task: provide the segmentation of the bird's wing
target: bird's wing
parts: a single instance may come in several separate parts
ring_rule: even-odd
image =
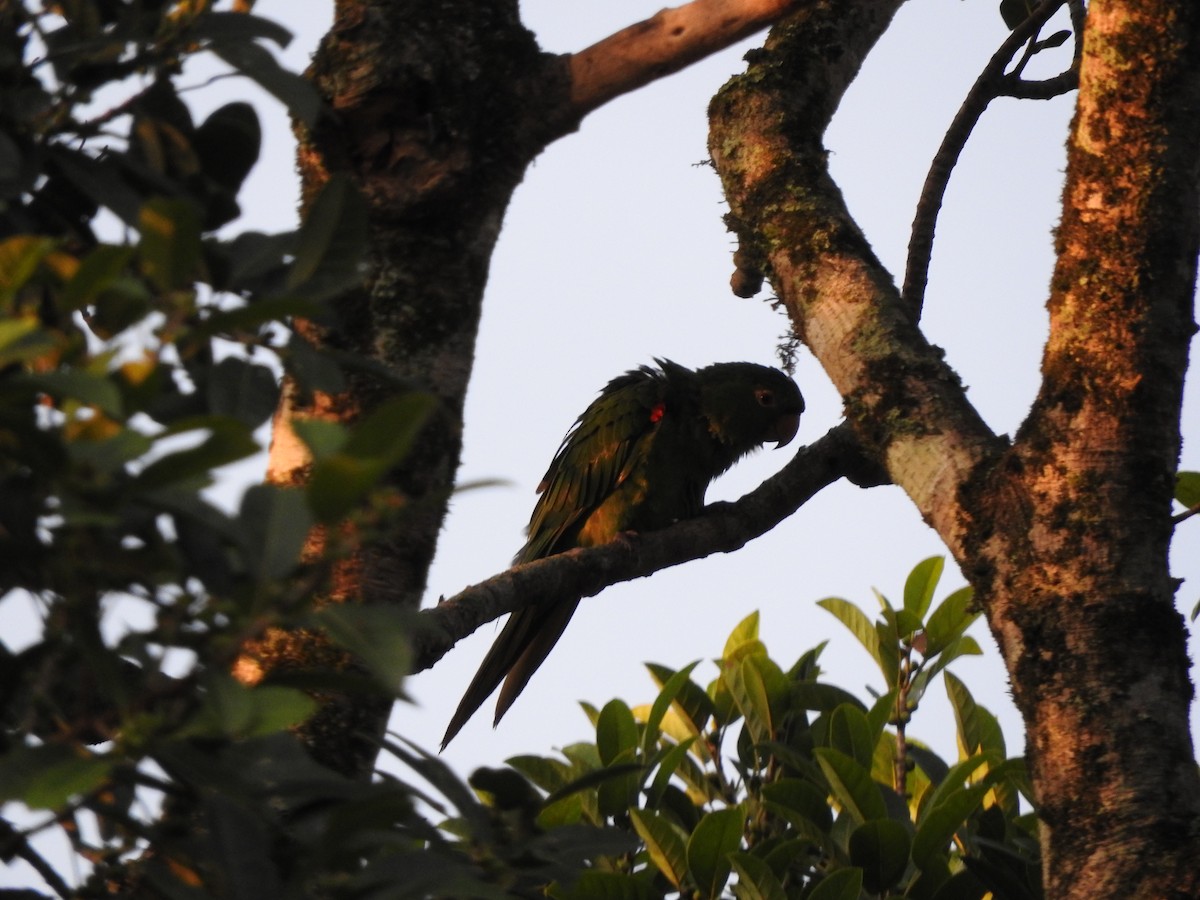
[[[624,480],[646,450],[646,438],[656,430],[665,410],[667,381],[662,372],[643,366],[612,380],[576,422],[562,443],[539,486],[540,497],[531,516],[527,543],[513,560],[519,563],[541,558],[574,546],[576,532],[586,519]]]
[[[612,380],[576,422],[564,440],[539,487],[540,497],[531,517],[528,540],[513,562],[527,562],[569,549],[586,518],[622,483],[645,449],[645,438],[654,432],[663,414],[667,385],[663,373],[645,366]],[[452,718],[442,743],[443,749],[502,681],[506,681],[498,701],[495,722],[506,712],[558,640],[577,607],[578,600],[529,606],[513,613],[485,657]]]

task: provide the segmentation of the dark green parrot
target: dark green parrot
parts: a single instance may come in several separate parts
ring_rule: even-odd
[[[531,516],[526,543],[513,560],[522,564],[570,549],[608,543],[623,532],[648,532],[701,513],[708,484],[750,451],[771,440],[782,448],[794,438],[805,403],[795,383],[780,370],[745,362],[719,363],[694,371],[666,360],[656,360],[658,368],[643,366],[611,380],[568,433],[537,490],[541,494]],[[441,746],[445,747],[503,679],[494,721],[498,723],[561,636],[579,601],[573,599],[530,606],[513,613],[482,663],[451,720]]]

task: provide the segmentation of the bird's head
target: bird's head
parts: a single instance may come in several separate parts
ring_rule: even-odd
[[[777,447],[788,445],[796,435],[800,416],[806,406],[796,383],[781,370],[752,363],[735,362],[714,364],[698,371],[701,384],[701,405],[711,430],[719,440],[743,453],[761,444],[774,441]]]

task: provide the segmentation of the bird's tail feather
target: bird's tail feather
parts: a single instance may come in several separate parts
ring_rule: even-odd
[[[520,694],[534,673],[544,661],[563,633],[578,606],[579,599],[568,602],[561,601],[539,615],[536,629],[529,635],[521,655],[510,667],[499,696],[493,725],[497,724]]]
[[[528,607],[513,613],[485,657],[467,689],[448,726],[441,744],[443,750],[507,675],[498,703],[495,723],[507,711],[561,635],[578,605],[576,602],[556,604],[549,609]]]

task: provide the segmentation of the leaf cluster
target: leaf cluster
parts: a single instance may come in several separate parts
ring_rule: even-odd
[[[541,830],[581,824],[622,829],[637,839],[635,850],[598,859],[573,882],[551,885],[549,895],[562,898],[723,897],[820,900],[905,897],[945,900],[1040,897],[1035,816],[1019,803],[1030,794],[1022,759],[1008,757],[995,716],[975,702],[965,684],[946,672],[946,685],[957,720],[959,758],[950,764],[925,746],[897,740],[933,676],[959,656],[979,650],[964,633],[976,617],[968,591],[954,592],[929,611],[943,561],[933,558],[918,565],[907,581],[904,606],[895,608],[879,594],[882,613],[875,623],[848,601],[821,601],[857,636],[880,667],[886,690],[866,702],[821,679],[822,643],[785,669],[771,658],[760,638],[757,613],[741,622],[727,640],[716,677],[705,687],[693,680],[697,662],[677,671],[658,665],[647,666],[659,689],[653,703],[633,708],[616,699],[599,708],[584,705],[595,729],[595,741],[564,747],[562,757],[522,756],[507,760],[511,770],[504,779],[489,773],[487,788],[496,807],[520,806]]]
[[[303,121],[319,115],[319,100],[304,78],[282,70],[268,48],[290,39],[279,24],[201,3],[136,0],[76,0],[58,5],[7,4],[0,8],[0,605],[6,621],[23,625],[0,642],[0,856],[25,860],[61,896],[76,892],[37,847],[42,837],[58,831],[93,874],[84,892],[144,879],[160,893],[225,892],[241,865],[253,867],[264,897],[303,881],[331,855],[355,870],[361,828],[316,845],[321,827],[297,811],[314,803],[327,818],[340,803],[376,803],[396,822],[412,806],[408,792],[368,793],[315,766],[283,731],[312,713],[314,690],[358,691],[394,698],[408,663],[408,618],[397,611],[350,607],[311,611],[336,562],[405,512],[386,476],[409,449],[434,402],[395,379],[395,396],[352,426],[313,422],[297,428],[311,458],[312,481],[302,489],[260,484],[233,503],[214,501],[208,491],[222,468],[260,455],[284,379],[299,396],[336,393],[362,361],[318,350],[297,334],[298,320],[317,328],[335,314],[330,299],[358,285],[366,235],[365,203],[346,179],[332,179],[313,201],[304,227],[282,234],[235,231],[239,192],[259,153],[261,127],[253,105],[231,102],[196,124],[180,87],[185,61],[210,54],[281,100]],[[320,629],[364,663],[364,676],[333,668],[248,687],[229,675],[246,641],[275,627]],[[285,769],[296,784],[279,787]]]

